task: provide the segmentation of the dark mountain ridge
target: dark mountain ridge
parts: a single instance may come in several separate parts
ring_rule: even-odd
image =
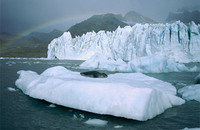
[[[166,20],[166,22],[173,22],[179,20],[186,24],[187,24],[192,21],[193,21],[197,24],[200,24],[200,11],[196,10],[194,11],[183,10],[179,10],[179,12],[175,13],[170,12]]]
[[[50,41],[62,35],[64,33],[58,30],[53,30],[52,32],[48,33],[35,32],[21,38],[20,39],[18,35],[15,35],[7,33],[0,33],[0,57],[46,57],[47,55],[48,45]]]
[[[77,24],[73,26],[66,31],[69,31],[71,33],[72,37],[78,36],[82,36],[84,34],[88,32],[94,31],[97,32],[101,30],[109,31],[113,31],[117,29],[118,26],[123,27],[127,25],[127,24],[123,22],[118,19],[118,18],[122,17],[119,15],[109,14],[105,14],[103,15],[95,15],[84,21]]]
[[[124,22],[128,23],[132,25],[136,24],[137,23],[157,23],[157,22],[147,17],[143,16],[140,14],[134,11],[129,11],[131,12],[126,13],[123,18]]]
[[[149,18],[145,17],[138,13],[134,11],[130,11],[123,16],[120,14],[113,14],[111,13],[99,15],[94,15],[92,16],[88,19],[84,21],[77,24],[76,24],[67,30],[68,31],[70,32],[73,38],[76,36],[81,36],[86,33],[89,32],[93,31],[97,32],[101,30],[108,31],[115,31],[119,26],[122,27],[129,25],[133,25],[136,23],[156,23],[155,21]]]
[[[53,40],[53,39],[58,37],[62,35],[63,33],[64,32],[56,29],[54,29],[54,30],[48,33],[38,32],[34,32],[30,34],[29,33],[29,37],[33,37],[45,42],[49,42]]]

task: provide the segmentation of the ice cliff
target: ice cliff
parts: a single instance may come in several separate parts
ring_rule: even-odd
[[[84,34],[80,37],[72,38],[70,32],[66,32],[60,37],[55,39],[49,44],[48,49],[48,58],[51,59],[57,58],[60,59],[81,59],[85,60],[97,53],[103,54],[108,57],[115,60],[120,59],[127,61],[131,61],[139,57],[155,55],[164,55],[170,58],[174,59],[178,62],[200,62],[200,25],[196,25],[193,21],[187,26],[183,23],[179,21],[176,22],[171,24],[136,24],[133,26],[127,26],[123,28],[117,27],[116,31],[110,32],[100,31],[97,33],[93,32],[89,32]]]

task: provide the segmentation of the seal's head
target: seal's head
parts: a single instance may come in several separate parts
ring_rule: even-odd
[[[93,78],[104,78],[108,77],[107,74],[98,72],[99,71],[89,71],[87,72],[81,72],[80,75]]]
[[[103,73],[99,73],[101,74],[97,77],[100,78],[107,78],[108,77],[107,74]]]

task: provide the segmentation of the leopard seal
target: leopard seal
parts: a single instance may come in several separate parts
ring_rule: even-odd
[[[89,71],[85,72],[81,72],[80,75],[87,77],[96,78],[104,78],[108,77],[107,74],[98,72],[99,71]]]

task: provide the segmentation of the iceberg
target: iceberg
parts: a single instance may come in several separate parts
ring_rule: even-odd
[[[92,56],[97,53],[103,54],[108,57],[114,60],[121,59],[124,61],[131,61],[137,58],[146,56],[161,55],[165,55],[171,59],[175,59],[176,62],[186,63],[193,62],[200,62],[200,29],[199,31],[200,26],[192,22],[187,26],[183,23],[179,21],[171,24],[136,24],[133,26],[127,26],[123,28],[118,27],[115,31],[111,32],[100,31],[97,33],[93,32],[89,32],[80,36],[72,38],[70,32],[65,32],[62,36],[52,40],[48,47],[48,59],[52,59],[56,58],[61,59],[72,59],[87,60]]]
[[[182,88],[178,90],[178,93],[182,95],[182,99],[183,98],[186,100],[195,100],[199,102],[200,102],[200,84],[195,84],[197,85],[190,85]]]
[[[80,63],[80,68],[87,69],[98,69],[111,71],[118,72],[128,72],[131,70],[128,67],[127,63],[120,59],[116,60],[114,60],[105,56],[101,54],[98,53],[96,54],[87,60],[85,61],[81,64]]]
[[[81,64],[80,63],[80,68],[87,69],[97,69],[110,71],[117,72],[132,72],[151,73],[158,73],[177,72],[191,72],[198,71],[197,67],[190,68],[190,69],[185,66],[184,64],[178,63],[173,59],[166,56],[160,55],[148,56],[137,58],[131,61],[127,62],[125,62],[121,59],[114,60],[105,56],[101,54],[96,54],[90,58]]]
[[[18,88],[22,90],[25,94],[37,99],[45,100],[52,103],[72,108],[90,112],[100,114],[109,115],[142,121],[147,121],[145,120],[151,119],[160,114],[164,112],[165,110],[174,106],[180,105],[185,103],[184,100],[176,96],[176,88],[169,83],[150,77],[140,73],[121,73],[111,74],[106,78],[92,78],[81,76],[79,72],[74,72],[67,69],[61,66],[58,66],[47,69],[43,73],[39,74],[33,71],[26,71],[24,70],[18,71],[19,77],[15,83]]]

